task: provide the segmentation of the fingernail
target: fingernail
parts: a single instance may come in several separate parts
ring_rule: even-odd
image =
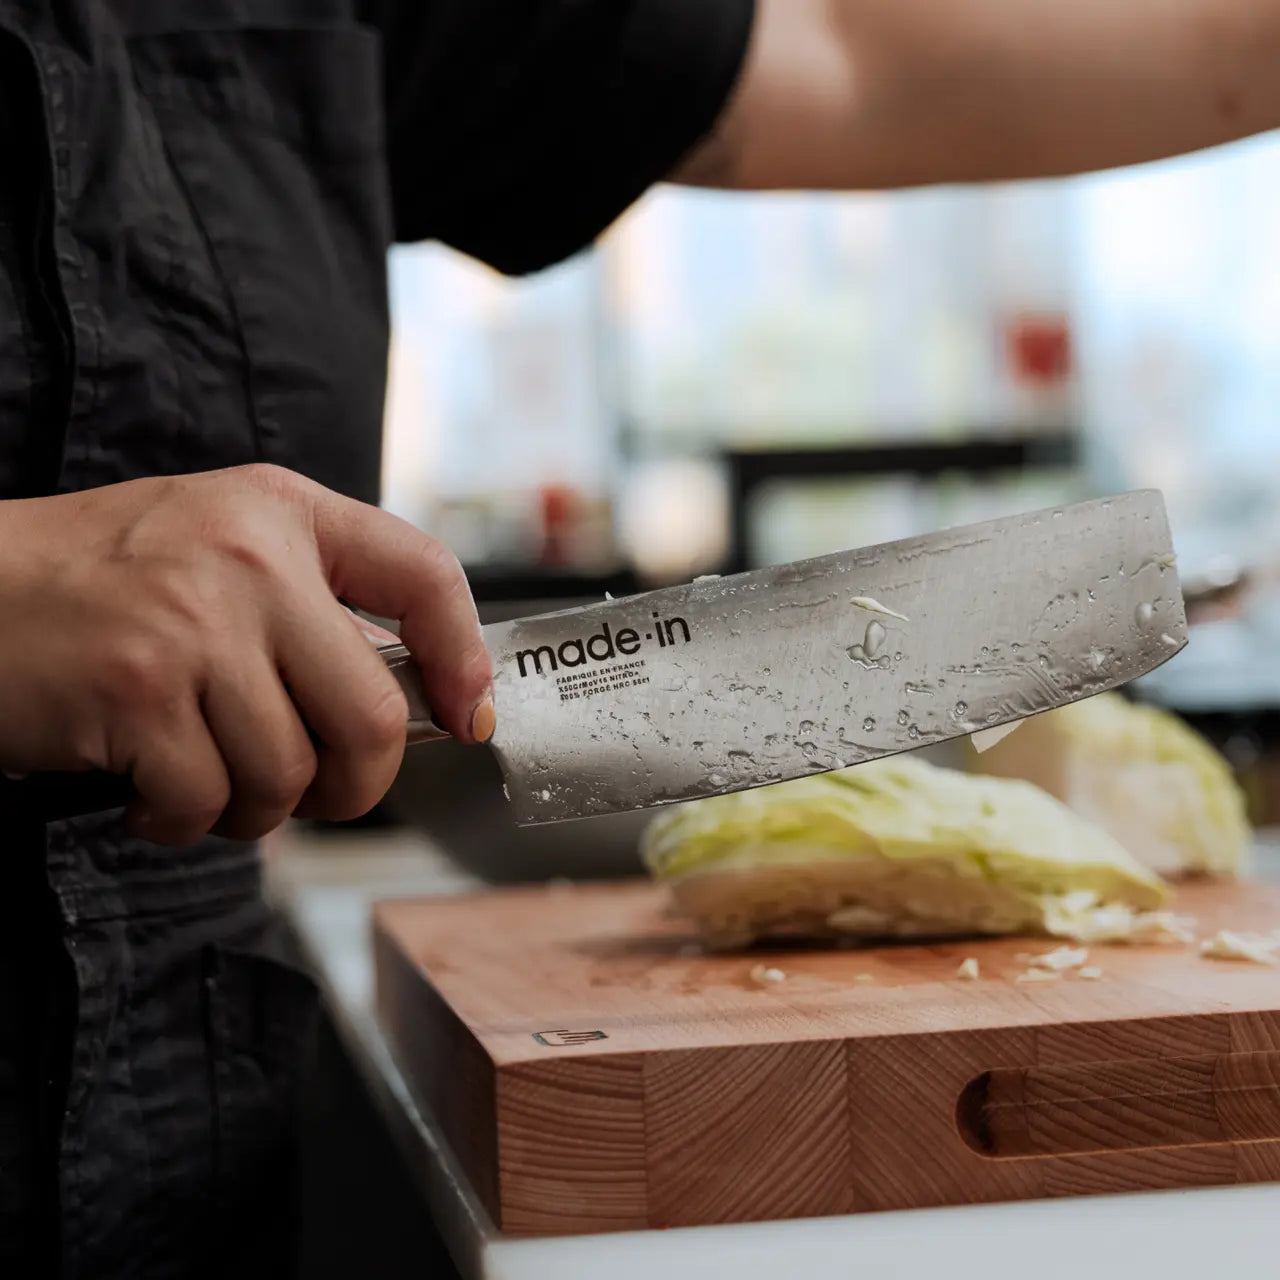
[[[473,710],[471,724],[472,732],[476,741],[481,743],[487,742],[492,735],[496,726],[496,716],[491,692],[486,694]]]
[[[400,637],[389,630],[362,620],[361,627],[366,637],[379,646],[390,643],[401,644]]]
[[[367,638],[378,647],[390,643],[400,643],[400,637],[394,633],[369,619],[348,610],[356,624]]]

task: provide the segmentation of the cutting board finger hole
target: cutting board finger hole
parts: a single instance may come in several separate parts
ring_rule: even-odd
[[[1065,1155],[1280,1139],[1280,1052],[1251,1052],[1178,1058],[1129,1059],[1059,1066],[986,1071],[970,1081],[960,1093],[955,1115],[958,1132],[972,1151],[988,1159]]]

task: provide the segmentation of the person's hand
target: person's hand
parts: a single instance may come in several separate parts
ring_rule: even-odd
[[[403,755],[407,709],[401,688],[340,598],[377,616],[400,620],[401,638],[420,665],[436,721],[464,743],[488,737],[494,727],[490,664],[466,581],[453,554],[403,521],[272,466],[254,465],[193,476],[145,479],[63,496],[0,503],[0,768],[10,773],[98,770],[130,775],[136,795],[127,815],[131,831],[157,843],[185,845],[211,830],[237,838],[257,838],[291,815],[344,821],[367,812],[389,788]]]

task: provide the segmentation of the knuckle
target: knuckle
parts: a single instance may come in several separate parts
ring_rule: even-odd
[[[213,829],[230,800],[230,788],[227,778],[211,775],[170,786],[159,780],[155,781],[147,796],[152,817],[146,835],[153,842],[173,847],[180,847],[194,843]]]
[[[300,490],[304,479],[297,473],[278,464],[267,462],[255,462],[236,469],[245,482],[257,489],[277,497],[292,496]]]
[[[168,709],[179,692],[174,663],[170,652],[159,638],[138,634],[118,637],[103,645],[99,652],[99,681],[101,690],[110,702],[134,707],[149,712]]]
[[[323,800],[327,818],[334,821],[350,821],[365,815],[381,800],[392,779],[379,780],[366,775],[352,778],[340,786],[328,788]]]
[[[314,750],[308,746],[293,753],[279,764],[276,774],[278,789],[278,797],[288,808],[292,809],[314,779],[317,769],[317,758]]]
[[[277,540],[258,515],[243,505],[232,511],[223,514],[213,540],[218,553],[238,569],[248,571],[256,577],[274,578],[279,570],[279,558]]]
[[[437,589],[445,593],[451,598],[464,597],[470,600],[470,589],[463,568],[456,554],[445,544],[428,537],[424,541],[420,554],[425,572],[435,584]]]
[[[300,797],[304,794],[315,775],[317,763],[314,751],[309,750],[284,753],[258,776],[250,781],[242,788],[256,809],[265,809],[282,817],[292,811]]]
[[[392,679],[380,680],[376,692],[363,703],[351,726],[351,745],[360,750],[381,754],[404,740],[408,714],[407,702],[398,684]]]
[[[224,778],[220,780],[213,776],[190,781],[184,786],[167,786],[162,783],[153,786],[149,798],[153,811],[164,818],[167,825],[185,830],[196,829],[207,831],[225,809],[231,798],[229,782]]]
[[[231,789],[229,780],[224,778],[220,780],[210,779],[193,790],[183,807],[183,815],[193,824],[207,831],[225,810],[231,799]]]
[[[478,643],[474,648],[468,650],[460,665],[460,679],[469,688],[481,691],[491,682],[493,677],[491,657],[482,643]]]
[[[166,630],[166,643],[175,653],[195,649],[198,641],[220,625],[226,613],[225,603],[215,581],[205,574],[191,571],[187,565],[171,563],[153,569],[149,586],[151,600],[156,607],[160,626]]]
[[[298,543],[299,520],[296,507],[310,481],[276,464],[255,463],[235,470],[244,473],[247,481],[236,486],[229,494],[224,490],[215,494],[206,511],[204,524],[207,543],[222,558],[259,576],[279,578]]]
[[[349,723],[345,740],[329,751],[323,775],[308,797],[308,806],[330,820],[347,821],[364,815],[381,800],[393,781],[403,753],[408,706],[398,686],[393,683],[367,704]]]
[[[184,809],[173,813],[157,812],[147,838],[153,842],[171,847],[183,847],[194,843],[210,832],[222,811],[210,814],[194,813]]]
[[[237,491],[257,500],[266,499],[270,505],[277,507],[305,508],[314,506],[327,492],[321,485],[298,472],[275,463],[259,462],[234,469],[239,475]]]
[[[69,757],[76,769],[118,771],[115,767],[127,757],[113,742],[111,732],[95,717],[87,721],[73,726],[69,739]]]

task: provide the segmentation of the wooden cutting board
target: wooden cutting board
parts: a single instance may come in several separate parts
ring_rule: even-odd
[[[855,950],[773,950],[729,957],[693,957],[690,927],[666,915],[663,893],[646,883],[508,890],[463,897],[382,902],[375,916],[377,1009],[390,1044],[418,1097],[434,1114],[495,1222],[512,1234],[561,1234],[734,1222],[1095,1193],[1280,1180],[1280,970],[1204,958],[1195,946],[1093,948],[1103,979],[1018,983],[1027,955],[1052,945],[1023,939]],[[1280,925],[1280,887],[1243,884],[1187,887],[1175,905],[1209,935],[1221,928],[1270,931]],[[785,980],[762,987],[750,973],[763,962],[786,972]],[[980,961],[979,981],[957,980],[956,968],[969,955]]]

